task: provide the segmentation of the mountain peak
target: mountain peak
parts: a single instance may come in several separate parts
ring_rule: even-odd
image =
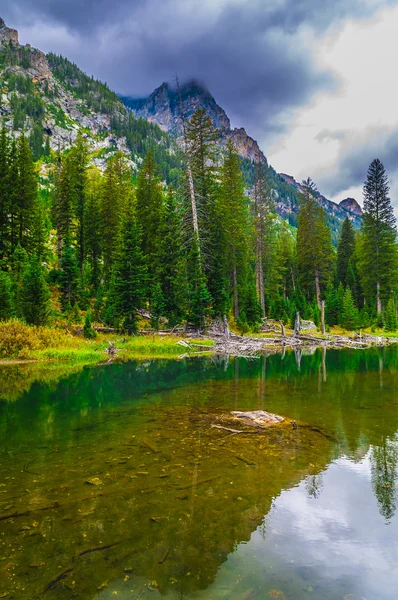
[[[361,207],[358,203],[354,198],[346,198],[339,203],[339,207],[340,206],[351,213],[356,214],[354,215],[362,216],[363,212]]]
[[[5,43],[10,41],[14,43],[19,44],[18,31],[14,29],[10,28],[7,27],[3,19],[0,16],[0,43]]]
[[[219,132],[220,136],[220,144],[224,145],[228,139],[232,139],[240,156],[253,161],[260,161],[265,163],[266,159],[255,140],[250,137],[243,128],[232,130],[230,121],[224,109],[220,107],[206,85],[196,79],[192,78],[183,83],[180,87],[181,101],[176,87],[164,82],[148,97],[143,99],[136,99],[128,97],[121,98],[125,105],[132,110],[136,117],[140,117],[157,124],[165,131],[179,137],[182,133],[182,128],[180,104],[182,102],[185,119],[189,120],[197,109],[204,109]]]

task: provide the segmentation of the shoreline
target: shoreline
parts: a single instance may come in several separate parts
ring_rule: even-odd
[[[91,341],[79,336],[72,336],[71,343],[60,348],[52,345],[37,350],[33,349],[14,356],[0,358],[0,367],[16,365],[58,365],[74,364],[84,366],[125,362],[129,360],[147,360],[178,359],[213,354],[240,357],[255,357],[264,352],[283,352],[287,350],[314,350],[318,348],[333,349],[365,349],[386,347],[398,343],[398,336],[362,334],[323,334],[318,333],[293,335],[272,334],[248,336],[231,333],[227,336],[212,332],[208,334],[190,334],[183,336],[151,334],[138,335],[127,339],[120,336],[99,334],[97,340]],[[114,346],[114,352],[109,351],[110,345]]]

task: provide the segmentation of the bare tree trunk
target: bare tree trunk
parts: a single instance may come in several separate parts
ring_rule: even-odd
[[[292,335],[296,336],[299,335],[301,327],[300,324],[300,314],[301,313],[297,312],[296,313],[294,328],[294,334]]]
[[[239,317],[239,309],[238,294],[237,273],[236,265],[234,265],[233,270],[233,279],[234,299],[234,317],[236,321]]]
[[[325,302],[323,299],[321,302],[321,330],[323,335],[327,334],[326,333],[325,322]]]
[[[193,178],[190,160],[187,136],[186,129],[186,123],[185,114],[183,109],[183,105],[181,92],[178,77],[176,77],[176,81],[179,98],[179,103],[182,123],[183,129],[184,147],[184,151],[186,156],[187,172],[189,189],[190,194],[191,202],[193,225],[194,232],[197,236],[199,242],[199,233],[197,212],[196,199]],[[199,247],[199,254],[200,252],[200,245]]]
[[[317,269],[315,271],[315,280],[316,298],[318,307],[321,308],[320,295],[320,290],[319,273]]]
[[[261,255],[259,263],[259,282],[260,302],[262,315],[263,319],[266,316],[265,311],[265,305],[264,284],[264,274],[263,269],[262,252]]]
[[[230,337],[229,327],[228,324],[228,320],[225,314],[224,313],[223,320],[223,328],[225,337],[228,338]]]
[[[292,267],[291,269],[292,285],[294,293],[296,290],[295,279],[293,269]]]
[[[282,321],[280,322],[281,328],[282,338],[285,338],[285,328],[283,323]]]
[[[382,310],[382,305],[380,295],[380,282],[377,282],[377,313],[380,314],[381,314]]]

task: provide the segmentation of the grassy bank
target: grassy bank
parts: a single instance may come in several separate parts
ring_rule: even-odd
[[[14,320],[6,322],[0,322],[0,362],[5,363],[19,361],[58,362],[70,362],[92,364],[106,360],[108,356],[105,352],[109,342],[113,342],[117,348],[116,360],[124,360],[136,358],[158,358],[177,357],[190,351],[182,347],[176,344],[182,338],[175,336],[150,336],[146,335],[133,337],[111,334],[98,334],[95,340],[87,340],[81,335],[76,335],[63,329],[27,326],[19,321]],[[200,344],[211,347],[214,343],[210,340],[201,340]]]

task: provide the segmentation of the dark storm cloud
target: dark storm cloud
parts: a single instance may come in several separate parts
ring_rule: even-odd
[[[357,140],[353,139],[353,131],[340,132],[339,140],[343,141],[338,161],[328,175],[318,179],[319,183],[328,195],[335,196],[352,187],[362,186],[366,178],[368,167],[373,159],[378,158],[382,161],[392,184],[392,198],[394,205],[398,205],[398,198],[396,194],[398,190],[398,130],[369,129]]]
[[[333,74],[320,71],[313,59],[311,45],[306,43],[305,30],[310,28],[315,37],[347,17],[363,18],[370,15],[373,7],[396,3],[386,0],[377,2],[362,0],[275,0],[269,3],[258,0],[80,0],[0,0],[0,13],[12,27],[23,27],[27,37],[31,26],[42,24],[34,43],[39,47],[64,53],[67,47],[68,57],[121,93],[136,96],[147,95],[164,80],[171,81],[177,72],[181,80],[194,78],[205,82],[220,104],[227,110],[235,125],[245,126],[255,137],[263,137],[272,130],[277,131],[284,126],[287,113],[308,102],[317,90],[330,88],[338,84]],[[73,37],[73,43],[68,47],[60,32]],[[50,34],[51,26],[60,28],[59,39]]]

